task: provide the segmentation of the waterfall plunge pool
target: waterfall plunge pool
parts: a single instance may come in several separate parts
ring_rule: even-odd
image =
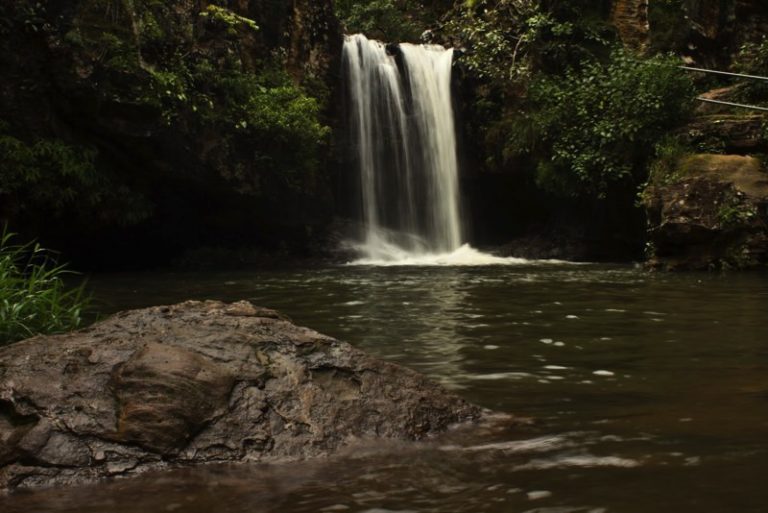
[[[228,273],[150,274],[94,276],[90,283],[105,311],[197,299],[248,300],[287,312],[296,322],[348,341],[379,357],[417,369],[479,405],[535,420],[528,426],[497,426],[450,434],[447,439],[421,445],[376,445],[325,461],[269,466],[229,466],[187,470],[80,488],[48,490],[0,498],[0,512],[142,513],[167,511],[237,513],[397,512],[534,513],[763,512],[768,501],[764,480],[768,470],[768,273],[654,275],[626,266],[540,264],[475,267],[382,267],[348,266],[312,269]]]

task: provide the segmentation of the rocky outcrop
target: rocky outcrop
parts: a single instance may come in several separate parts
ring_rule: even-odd
[[[655,0],[649,0],[651,38],[657,50],[678,52],[692,62],[702,66],[718,69],[726,68],[743,43],[758,41],[768,30],[768,10],[763,0],[683,0],[679,2],[667,2]]]
[[[669,270],[737,268],[742,269],[763,266],[768,262],[768,175],[757,158],[734,155],[694,155],[679,162],[677,172],[649,186],[644,195],[649,222],[650,258],[648,264],[651,268]]]
[[[721,114],[734,114],[734,106],[713,103],[717,102],[744,103],[745,83],[740,82],[726,87],[720,87],[706,91],[698,95],[699,98],[706,100],[713,100],[714,102],[698,102],[694,110],[695,115],[703,116]]]
[[[768,141],[765,136],[765,116],[760,114],[729,114],[716,114],[697,117],[687,124],[681,138],[695,148],[699,148],[703,151],[715,151],[736,154],[755,154],[768,150]]]
[[[646,49],[649,43],[649,21],[648,16],[649,0],[614,0],[611,11],[610,21],[616,28],[619,34],[621,40],[625,46],[641,51]]]
[[[57,336],[33,338],[0,350],[0,490],[59,484],[70,484],[158,469],[206,463],[291,460],[327,455],[359,438],[418,439],[443,430],[450,424],[479,418],[481,411],[410,370],[376,360],[342,342],[295,325],[279,313],[246,303],[190,302],[121,313],[80,332]]]
[[[733,42],[737,44],[742,41],[755,39],[756,35],[764,34],[768,26],[768,10],[762,0],[688,0],[684,1],[686,13],[698,35],[702,38],[710,41]]]
[[[342,28],[334,13],[333,2],[326,0],[257,0],[248,2],[239,2],[239,12],[255,20],[260,26],[260,43],[270,49],[280,48],[285,51],[288,69],[300,80],[310,79],[330,87],[335,86],[338,78],[342,41]]]

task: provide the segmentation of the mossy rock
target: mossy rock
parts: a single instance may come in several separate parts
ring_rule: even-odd
[[[649,264],[653,268],[670,270],[734,268],[739,269],[761,267],[768,263],[768,174],[758,158],[735,155],[699,154],[682,158],[678,165],[677,180],[666,184],[654,184],[645,191],[644,200],[649,222],[648,232],[651,252]]]

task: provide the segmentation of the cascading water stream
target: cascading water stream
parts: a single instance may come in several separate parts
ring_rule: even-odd
[[[413,114],[417,133],[420,137],[417,166],[421,165],[421,171],[425,176],[425,186],[426,199],[429,205],[426,238],[430,249],[442,252],[457,250],[461,243],[461,229],[459,213],[458,175],[456,142],[453,109],[451,98],[451,81],[453,50],[446,50],[438,46],[418,46],[403,43],[400,47],[409,80]]]
[[[450,87],[453,52],[437,46],[400,45],[404,71],[399,69],[394,56],[388,55],[384,44],[356,35],[347,38],[344,50],[344,59],[348,72],[350,97],[352,104],[352,128],[356,144],[361,183],[364,222],[367,230],[365,242],[370,256],[389,251],[388,246],[394,244],[406,251],[417,253],[453,251],[460,246],[461,240],[457,178],[456,145]]]
[[[463,244],[455,128],[451,91],[453,50],[434,45],[400,44],[397,48],[400,60],[389,54],[385,45],[359,34],[346,37],[343,54],[351,106],[350,122],[356,161],[359,171],[363,221],[365,228],[364,240],[355,247],[365,256],[358,263],[392,265],[424,265],[435,264],[458,265],[479,265],[512,262],[516,259],[504,259],[480,253]]]

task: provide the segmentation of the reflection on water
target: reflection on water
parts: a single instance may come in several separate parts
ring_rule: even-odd
[[[454,315],[467,300],[466,293],[462,288],[461,277],[451,274],[431,283],[426,295],[409,297],[404,301],[396,291],[403,287],[419,287],[416,280],[403,280],[391,279],[369,283],[367,301],[360,301],[356,314],[346,315],[351,321],[375,318],[381,319],[380,300],[390,304],[388,319],[381,328],[380,337],[388,333],[396,336],[392,325],[400,322],[401,312],[417,308],[421,313],[410,328],[409,343],[401,346],[398,353],[390,352],[388,357],[402,361],[408,361],[407,354],[417,348],[421,352],[428,354],[433,361],[433,377],[447,385],[452,385],[450,377],[462,373],[462,356],[468,340],[460,334],[462,327],[461,319]],[[357,282],[357,287],[364,287],[366,283]],[[351,306],[355,301],[346,304]],[[443,318],[443,322],[435,321]]]
[[[348,341],[376,355],[420,370],[480,405],[536,420],[524,427],[500,421],[469,431],[462,430],[425,445],[357,447],[329,462],[260,467],[211,467],[73,490],[58,490],[0,499],[0,511],[142,512],[146,511],[235,512],[539,512],[764,512],[768,503],[768,490],[763,484],[768,467],[768,275],[650,275],[629,267],[541,265],[537,266],[397,268],[349,267],[246,273],[95,276],[91,283],[108,311],[193,298],[245,299],[284,311],[299,323]]]

